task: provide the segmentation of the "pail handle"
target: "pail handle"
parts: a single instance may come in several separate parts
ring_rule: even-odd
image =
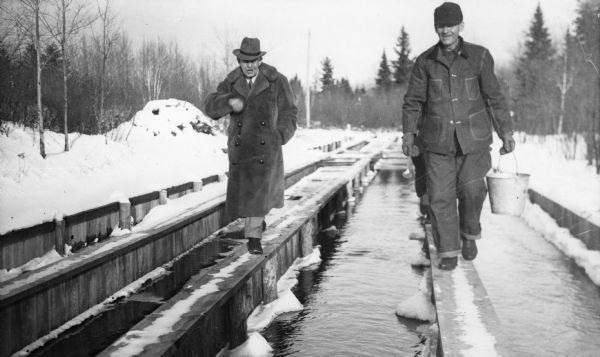
[[[511,153],[510,153],[514,160],[515,166],[515,173],[518,174],[519,172],[518,168],[518,164],[516,156],[513,150]],[[502,157],[507,155],[499,155],[497,164],[495,170],[497,172],[502,172],[500,169],[500,162]]]

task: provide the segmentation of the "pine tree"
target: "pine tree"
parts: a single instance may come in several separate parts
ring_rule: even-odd
[[[353,91],[350,84],[348,79],[346,78],[341,78],[338,85],[341,91],[344,96],[351,96],[353,95]]]
[[[525,43],[526,50],[525,51],[524,57],[529,60],[537,60],[544,61],[551,60],[555,53],[549,33],[544,21],[542,10],[540,5],[538,2],[532,22],[529,29],[527,41]]]
[[[585,133],[588,164],[596,166],[596,172],[600,174],[600,16],[600,0],[584,0],[579,3],[575,25],[576,50],[573,51],[576,72],[571,97],[576,98],[571,106],[576,112],[576,118],[575,127],[578,132]]]
[[[401,85],[406,85],[408,81],[414,62],[409,58],[411,50],[410,46],[409,35],[405,30],[405,26],[402,26],[400,35],[397,40],[396,46],[394,50],[399,58],[397,60],[392,62],[393,67],[394,71],[393,75],[394,83]]]
[[[303,118],[306,122],[305,92],[302,86],[302,84],[297,75],[293,76],[289,81],[292,92],[294,95],[294,101],[298,109],[298,118]]]
[[[389,91],[392,82],[391,79],[391,73],[389,65],[387,59],[385,49],[382,54],[381,60],[376,81],[377,88],[384,91]]]
[[[556,82],[555,57],[554,59],[555,50],[544,22],[543,14],[539,3],[533,17],[525,43],[525,51],[518,61],[516,72],[516,77],[519,82],[519,86],[515,100],[518,124],[523,126],[518,128],[534,134],[550,134],[556,131],[559,109],[557,105],[560,101],[560,95]]]
[[[322,89],[322,92],[325,92],[329,90],[334,87],[333,70],[334,68],[332,64],[330,59],[326,56],[322,63],[322,76],[320,80]]]

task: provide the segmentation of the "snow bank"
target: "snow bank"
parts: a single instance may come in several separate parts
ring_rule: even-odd
[[[9,270],[5,269],[0,269],[0,282],[2,282],[13,278],[23,273],[41,268],[54,262],[62,259],[61,255],[53,249],[48,252],[42,256],[31,260],[25,264],[19,267],[13,268]]]
[[[228,169],[228,160],[225,151],[228,138],[214,130],[215,121],[206,117],[199,109],[187,102],[174,99],[151,101],[130,119],[105,135],[85,135],[77,133],[69,134],[70,151],[64,152],[64,134],[45,131],[47,159],[42,159],[39,153],[39,139],[37,131],[8,123],[9,136],[0,135],[0,229],[0,234],[50,221],[57,215],[69,215],[130,197],[215,175],[223,175]],[[285,167],[290,171],[329,154],[309,148],[339,140],[345,145],[370,137],[371,133],[342,130],[298,129],[295,136],[283,147]]]
[[[551,217],[536,204],[527,202],[522,217],[525,222],[534,229],[542,234],[544,238],[552,243],[569,257],[573,258],[578,265],[582,267],[590,278],[596,285],[600,286],[600,251],[589,250],[583,242],[577,238],[573,237],[567,229],[559,227],[552,217]]]
[[[0,170],[0,235],[15,229],[22,228],[53,220],[57,213],[68,215],[103,205],[120,199],[150,192],[156,187],[165,188],[215,174],[223,174],[227,169],[227,158],[222,149],[226,146],[226,137],[220,134],[212,135],[193,129],[192,123],[211,123],[206,117],[189,103],[171,100],[157,103],[163,109],[155,116],[148,108],[138,112],[134,117],[106,135],[85,135],[74,133],[69,134],[70,151],[63,152],[64,138],[62,134],[45,131],[47,158],[43,160],[39,154],[37,134],[30,129],[12,125],[9,136],[0,136],[0,159],[3,163]]]
[[[529,187],[555,202],[595,224],[600,226],[600,177],[592,166],[588,166],[585,157],[585,141],[580,137],[575,148],[572,141],[567,141],[564,136],[534,136],[517,133],[515,136],[517,143],[514,154],[505,155],[500,159],[498,152],[501,144],[501,140],[495,140],[492,151],[492,163],[495,168],[499,163],[502,171],[515,172],[517,165],[519,173],[530,173]],[[565,155],[569,155],[573,158],[566,159]]]

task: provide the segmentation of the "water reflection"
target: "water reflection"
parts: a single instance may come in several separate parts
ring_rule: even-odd
[[[335,238],[319,236],[323,262],[316,270],[301,272],[294,293],[306,308],[301,312],[279,317],[263,334],[276,350],[275,356],[297,355],[302,356],[412,356],[419,341],[417,330],[420,323],[413,320],[398,318],[395,314],[396,304],[416,293],[423,271],[409,267],[408,259],[419,250],[418,242],[408,240],[409,233],[420,229],[417,219],[417,202],[413,189],[402,176],[393,171],[384,170],[379,172],[371,186],[365,190],[364,196],[356,205],[355,211],[346,213],[347,222],[334,222],[340,229],[340,237]]]

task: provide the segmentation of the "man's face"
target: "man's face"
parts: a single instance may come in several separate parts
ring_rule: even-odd
[[[261,59],[251,60],[253,61],[243,60],[238,60],[239,63],[243,73],[245,77],[251,78],[257,75],[258,73],[259,67],[262,62]]]
[[[435,27],[435,30],[438,36],[440,41],[444,47],[454,49],[459,41],[459,33],[463,30],[464,22],[454,26]]]

